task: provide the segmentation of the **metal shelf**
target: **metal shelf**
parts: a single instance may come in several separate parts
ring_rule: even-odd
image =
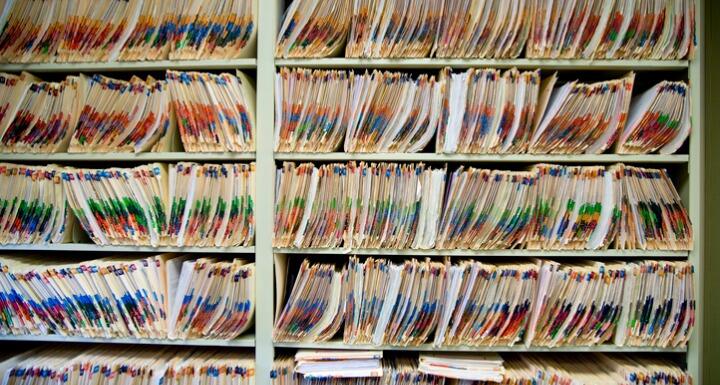
[[[555,163],[660,163],[664,164],[673,163],[688,163],[690,157],[686,154],[661,155],[657,154],[631,155],[619,154],[593,154],[557,155],[509,154],[505,155],[493,154],[446,154],[424,153],[347,153],[343,152],[321,153],[291,153],[275,152],[274,159],[284,161],[348,161],[352,160],[363,161],[396,161],[429,162],[433,161],[442,162],[482,162],[505,163],[540,163],[544,162]]]
[[[517,344],[513,346],[454,346],[436,347],[429,343],[423,344],[419,346],[400,346],[382,345],[378,346],[366,344],[360,345],[354,345],[346,344],[341,341],[331,341],[327,342],[275,342],[274,346],[280,348],[313,349],[367,350],[376,350],[419,351],[421,352],[428,351],[461,352],[613,352],[625,352],[629,353],[650,352],[679,353],[683,353],[687,351],[687,347],[669,347],[671,348],[618,346],[607,344],[592,346],[561,346],[552,348],[531,346],[527,347],[522,344]]]
[[[690,61],[684,60],[603,60],[581,59],[464,59],[420,58],[397,59],[381,58],[374,59],[366,58],[308,58],[306,59],[275,59],[275,65],[285,67],[330,68],[421,68],[434,69],[446,67],[461,68],[480,67],[530,69],[567,70],[687,70]]]
[[[48,162],[91,162],[95,161],[110,162],[123,162],[142,161],[146,162],[183,161],[221,161],[244,160],[253,161],[257,158],[254,152],[237,152],[239,153],[225,152],[210,153],[204,152],[197,153],[191,152],[144,152],[142,153],[54,153],[48,154],[26,153],[0,153],[0,161],[19,162],[33,162],[37,161]]]
[[[54,335],[10,335],[0,336],[0,341],[38,342],[89,343],[118,344],[151,345],[158,345],[162,346],[169,345],[182,346],[233,347],[255,347],[255,336],[252,334],[244,335],[232,340],[202,339],[175,340],[161,339],[131,338],[96,338]]]
[[[0,245],[0,250],[7,251],[13,250],[22,251],[68,251],[87,252],[91,251],[96,252],[126,252],[130,253],[137,252],[171,252],[194,253],[240,253],[251,254],[255,252],[255,247],[228,247],[224,248],[212,247],[186,247],[164,246],[157,247],[147,246],[119,245],[109,245],[105,246],[93,244],[81,243],[64,243],[60,244],[22,244]]]
[[[171,60],[149,61],[127,62],[103,62],[81,63],[37,63],[15,64],[0,64],[0,71],[16,72],[20,71],[39,72],[66,72],[73,73],[77,72],[96,71],[120,72],[135,71],[182,70],[211,70],[234,69],[253,69],[257,67],[257,62],[255,58],[244,58],[242,59],[220,60]]]
[[[315,248],[273,248],[273,253],[284,254],[301,254],[306,255],[321,254],[326,255],[330,254],[341,255],[387,255],[410,256],[451,256],[484,257],[543,257],[586,258],[688,258],[689,251],[649,250],[531,250],[520,249],[498,250],[438,250],[434,249],[428,250],[369,249]]]

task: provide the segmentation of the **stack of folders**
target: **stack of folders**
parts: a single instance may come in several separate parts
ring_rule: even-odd
[[[110,346],[102,345],[90,348],[82,346],[54,345],[35,349],[13,357],[0,363],[0,371],[5,385],[80,384],[88,383],[104,385],[140,384],[155,385],[206,384],[211,383],[240,385],[255,385],[255,362],[252,354],[235,350],[171,348],[148,348]]]
[[[344,150],[348,152],[417,152],[425,148],[434,136],[440,117],[442,87],[433,76],[421,75],[416,78],[407,73],[374,71],[373,73],[357,74],[350,72],[295,69],[282,69],[276,79],[276,114],[275,151],[328,152],[336,150],[344,136]]]
[[[298,165],[286,162],[276,175],[274,242],[275,247],[333,247],[392,248],[396,249],[417,248],[427,249],[433,246],[440,212],[442,195],[445,183],[445,170],[432,168],[422,165],[388,163],[370,164],[352,162],[348,164],[330,164],[317,167],[309,163]]]
[[[18,63],[132,61],[169,59],[173,60],[228,59],[251,56],[255,50],[257,4],[256,0],[216,0],[202,1],[162,0],[104,1],[99,4],[91,0],[12,1],[4,1],[0,20],[4,28],[0,37],[0,61]]]
[[[423,75],[412,77],[409,73],[376,71],[359,75],[351,71],[334,71],[283,68],[276,76],[276,105],[275,150],[283,152],[332,152],[338,149],[344,136],[344,152],[420,152],[436,137],[435,152],[441,153],[514,154],[521,153],[544,154],[598,154],[608,151],[620,153],[675,153],[690,134],[690,109],[687,85],[683,82],[661,82],[632,100],[634,72],[621,78],[593,83],[568,82],[559,87],[557,73],[541,80],[539,70],[521,72],[517,70],[473,69],[457,73],[446,67],[438,77]]]
[[[48,263],[46,258],[31,256],[0,256],[0,295],[7,300],[0,301],[1,320],[0,335],[45,335],[52,334],[98,338],[118,338],[127,337],[165,339],[188,339],[201,338],[234,339],[252,326],[255,305],[254,284],[254,264],[240,259],[225,261],[208,258],[195,259],[186,255],[163,254],[149,257],[109,257],[75,263]]]
[[[533,354],[478,355],[442,356],[421,355],[419,359],[415,356],[401,356],[382,359],[382,378],[338,378],[334,377],[322,378],[307,378],[294,371],[295,362],[292,357],[276,357],[271,375],[272,385],[403,385],[407,384],[426,385],[553,385],[562,384],[585,385],[641,385],[646,384],[669,385],[690,385],[694,382],[688,373],[672,360],[657,356],[589,353],[581,355]],[[457,371],[462,375],[503,374],[488,380],[465,380],[452,377]],[[426,374],[429,362],[435,362],[442,366],[437,369],[438,374]],[[476,365],[470,366],[468,362],[483,362],[483,366]],[[504,369],[497,372],[498,366]]]
[[[695,2],[691,0],[654,0],[631,2],[614,1],[590,2],[569,7],[565,2],[542,0],[519,0],[508,2],[504,0],[472,1],[463,0],[378,2],[373,0],[359,0],[332,5],[311,0],[294,0],[287,10],[278,38],[276,57],[325,57],[338,55],[345,45],[345,57],[398,58],[422,57],[501,58],[516,58],[523,53],[528,58],[677,59],[692,57],[695,46]]]
[[[185,152],[254,151],[254,89],[249,79],[239,71],[236,75],[168,71],[166,80],[156,80],[149,76],[146,81],[134,76],[128,81],[113,79],[101,75],[85,76],[69,76],[62,82],[43,82],[26,73],[20,75],[0,74],[0,87],[1,105],[5,112],[0,119],[0,151],[7,152],[159,152],[180,150],[176,132],[178,128]]]
[[[530,171],[504,171],[460,167],[448,176],[444,169],[432,169],[423,165],[385,163],[373,164],[351,163],[322,165],[285,163],[276,173],[274,247],[289,247],[427,249],[506,249],[515,248],[538,249],[638,249],[691,250],[693,243],[692,225],[678,193],[664,170],[639,168],[620,164],[609,166],[564,166],[541,164],[532,167]]]
[[[418,371],[428,375],[436,376],[470,382],[475,381],[498,383],[503,380],[505,371],[503,365],[503,359],[496,353],[485,353],[481,354],[420,354],[419,359]]]
[[[67,202],[66,193],[60,178],[62,168],[53,165],[43,166],[27,166],[4,163],[0,163],[0,244],[51,243],[60,243],[74,240],[74,218],[71,214]]]
[[[382,351],[317,351],[299,350],[295,356],[295,365],[294,372],[303,375],[304,378],[315,378],[319,379],[328,378],[350,378],[373,377],[381,377],[383,373],[381,363],[382,355]]]
[[[498,263],[434,261],[429,259],[420,261],[414,259],[399,263],[384,259],[352,257],[344,267],[333,264],[302,262],[282,311],[277,311],[274,337],[276,341],[328,341],[343,327],[343,342],[349,344],[417,346],[432,340],[434,346],[510,346],[523,341],[528,345],[552,347],[561,345],[592,346],[612,341],[619,346],[684,346],[690,337],[695,321],[693,266],[686,262],[653,261],[623,262],[586,262],[563,264],[550,261],[537,261]],[[279,272],[277,304],[283,303],[286,272]]]
[[[167,165],[156,163],[128,169],[123,168],[101,169],[80,169],[66,168],[62,173],[62,179],[70,207],[85,231],[95,243],[101,245],[157,245],[223,247],[248,246],[254,243],[254,164],[211,164],[179,163],[171,166],[169,173]]]
[[[315,376],[308,376],[296,371],[296,358],[290,357],[280,357],[275,359],[271,375],[271,384],[276,385],[411,385],[442,385],[446,383],[444,378],[425,374],[418,371],[418,360],[414,357],[396,356],[398,357],[386,357],[379,361],[379,374],[375,376],[357,376],[349,377],[344,375],[346,372],[321,377]],[[368,356],[374,352],[355,352],[353,353]],[[301,351],[297,354],[305,354]]]
[[[180,135],[185,150],[191,152],[253,151],[255,132],[255,90],[249,79],[239,70],[235,75],[225,73],[218,75],[206,73],[167,71],[167,80],[172,99],[172,106],[177,118]]]

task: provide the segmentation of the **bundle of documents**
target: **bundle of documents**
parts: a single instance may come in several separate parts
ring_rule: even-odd
[[[622,305],[623,312],[619,320],[614,340],[617,345],[673,347],[685,346],[691,335],[695,322],[695,304],[694,267],[685,261],[648,261],[628,263],[626,270],[625,292]]]
[[[239,70],[235,75],[224,73],[219,75],[208,73],[167,71],[166,76],[172,101],[172,106],[177,118],[178,127],[185,151],[194,152],[254,151],[255,125],[255,90],[249,79]]]
[[[673,82],[669,81],[664,81],[657,84],[639,96],[633,99],[625,127],[619,137],[616,148],[617,153],[641,154],[657,152],[664,154],[672,154],[680,148],[690,133],[691,128],[689,87],[684,81]]]
[[[540,164],[533,167],[535,193],[532,197],[532,217],[526,227],[524,246],[529,249],[586,249],[595,250],[609,247],[618,234],[617,223],[624,218],[620,217],[622,200],[617,194],[618,180],[613,180],[613,172],[607,170],[602,166],[565,166]]]
[[[691,0],[651,0],[633,2],[613,1],[585,2],[576,6],[569,6],[563,2],[539,1],[536,10],[532,15],[532,31],[527,45],[526,56],[532,58],[591,58],[614,59],[682,59],[692,55],[695,45],[695,2]]]
[[[533,209],[538,191],[537,177],[535,173],[527,171],[502,171],[461,167],[449,176],[442,211],[438,225],[436,248],[441,249],[509,249],[523,245],[527,232],[535,214]]]
[[[345,301],[342,296],[343,274],[334,264],[311,264],[306,260],[301,264],[291,292],[281,312],[277,311],[273,335],[274,341],[326,341],[333,337],[340,328],[344,317]],[[282,297],[285,293],[277,292],[278,296]]]
[[[377,2],[373,0],[357,0],[353,2],[352,17],[352,22],[345,52],[346,57],[398,58],[421,57],[426,57],[430,54],[434,40],[438,32],[439,22],[442,16],[443,7],[441,1],[424,1],[420,2],[406,1],[387,1]]]
[[[413,259],[398,263],[385,259],[350,257],[345,267],[303,260],[288,297],[284,302],[287,270],[278,264],[276,303],[285,307],[275,323],[274,340],[279,341],[328,341],[343,327],[343,343],[350,344],[417,346],[432,340],[434,346],[510,346],[524,341],[527,346],[589,346],[612,342],[619,346],[685,346],[694,329],[695,313],[693,266],[686,262],[648,261],[626,262],[605,262],[585,261],[563,264],[550,261],[511,262],[490,264],[472,260],[456,263]]]
[[[301,375],[305,378],[314,378],[318,379],[333,378],[358,378],[373,377],[378,378],[383,376],[383,370],[381,365],[382,351],[333,351],[329,350],[317,351],[299,350],[295,356],[295,365],[294,372]]]
[[[484,381],[498,383],[502,381],[504,377],[503,359],[496,353],[476,353],[474,354],[420,354],[418,368],[419,372],[431,375],[454,379],[469,381]]]
[[[350,162],[346,164],[330,164],[317,167],[309,163],[298,165],[286,163],[276,173],[274,247],[321,247],[420,248],[432,248],[434,244],[446,171],[427,168],[423,165],[387,163],[371,164]]]
[[[48,263],[46,258],[34,256],[0,256],[0,295],[9,300],[0,303],[0,309],[5,316],[0,324],[0,335],[55,335],[112,338],[126,337],[172,339],[204,338],[235,339],[252,325],[254,313],[254,264],[242,260],[222,261],[207,258],[193,259],[189,256],[164,254],[148,257],[110,257],[80,262]]]
[[[67,194],[70,207],[84,229],[96,244],[203,246],[230,247],[252,245],[254,237],[254,164],[209,164],[179,163],[171,167],[168,175],[167,165],[156,163],[128,169],[121,168],[101,169],[80,169],[66,168],[62,173],[63,186]]]
[[[621,79],[586,84],[573,81],[556,88],[556,74],[544,80],[539,110],[545,112],[533,131],[529,145],[529,153],[577,154],[582,153],[595,154],[602,153],[613,144],[624,126],[627,119],[634,79],[634,73],[630,72]],[[551,92],[549,96],[544,93]]]
[[[309,377],[295,371],[295,359],[291,357],[280,357],[275,359],[271,375],[271,384],[276,385],[406,385],[410,384],[417,385],[442,385],[446,384],[445,378],[431,375],[427,375],[418,371],[418,361],[416,357],[397,356],[382,358],[381,363],[381,377],[344,377],[339,376]],[[347,352],[342,355],[355,354],[354,352]],[[356,352],[363,355],[367,352]],[[329,352],[333,355],[337,352]]]
[[[655,355],[625,354],[616,353],[610,354],[593,353],[583,354],[565,354],[561,355],[524,353],[515,355],[503,354],[505,375],[501,385],[523,385],[527,384],[538,385],[568,384],[579,385],[636,385],[647,384],[670,385],[690,385],[694,382],[688,373],[672,360]]]
[[[435,134],[441,112],[442,88],[433,76],[421,75],[414,80],[408,73],[390,72],[382,72],[375,70],[372,74],[354,75],[351,79],[351,101],[349,107],[349,124],[346,132],[344,148],[346,152],[418,152],[428,144]]]
[[[407,73],[373,71],[373,73],[358,74],[344,71],[314,71],[302,69],[282,69],[276,78],[276,114],[275,151],[328,152],[336,150],[344,135],[344,151],[349,152],[417,152],[425,148],[434,136],[441,114],[443,86],[436,81],[434,76],[421,75],[416,78]]]
[[[4,28],[0,37],[0,61],[21,63],[36,62],[102,62],[120,60],[131,60],[228,59],[250,56],[255,49],[257,2],[253,0],[168,1],[154,0],[111,0],[98,3],[91,0],[31,0],[27,1],[5,1],[1,10]]]
[[[277,41],[275,56],[279,58],[291,58],[324,57],[335,56],[340,53],[345,44],[350,27],[353,3],[349,1],[327,1],[305,0],[293,0],[285,12],[284,20],[281,26]]]
[[[537,290],[538,278],[538,263],[525,262],[494,264],[489,264],[469,260],[447,267],[446,285],[442,293],[443,306],[435,333],[434,346],[468,345],[475,346],[512,345],[520,340],[526,333],[526,329],[531,313]]]
[[[621,313],[628,310],[622,307],[623,302],[631,293],[624,291],[627,265],[623,263],[605,263],[588,261],[561,265],[551,261],[543,261],[540,271],[537,295],[525,342],[529,345],[553,347],[561,345],[595,345],[610,340]]]
[[[137,167],[130,169],[117,168],[103,169],[82,169],[66,168],[61,172],[62,182],[70,208],[82,227],[94,243],[101,245],[119,244],[134,245],[160,245],[167,230],[168,207],[167,198],[167,167],[162,164],[156,163]]]
[[[316,167],[310,164],[285,163],[276,175],[274,247],[296,247],[424,249],[507,249],[511,248],[592,250],[605,248],[634,249],[691,250],[693,245],[691,223],[677,191],[664,170],[639,168],[617,164],[607,169],[603,166],[564,166],[540,164],[527,171],[503,171],[461,167],[451,174],[445,189],[445,170],[433,170],[421,165],[387,163],[371,164],[349,162]]]
[[[423,344],[436,326],[442,306],[442,302],[446,281],[446,265],[440,262],[434,262],[428,259],[421,261],[414,259],[406,261],[402,264],[395,264],[388,260],[369,258],[362,262],[356,257],[351,257],[343,277],[344,292],[342,297],[346,299],[343,342],[351,344],[372,344],[377,345],[388,344],[402,346]]]
[[[174,119],[169,109],[170,96],[167,82],[149,77],[146,82],[134,76],[130,81],[117,80],[97,75],[88,78],[81,74],[78,95],[80,102],[80,115],[77,121],[77,127],[70,127],[74,132],[67,152],[144,152],[154,148],[167,149],[170,145],[169,133],[174,132]]]
[[[69,76],[61,82],[43,82],[39,81],[30,83],[16,80],[12,81],[12,75],[2,74],[5,81],[0,90],[6,98],[1,99],[6,101],[5,108],[7,119],[3,119],[0,123],[0,152],[38,153],[50,153],[67,151],[74,130],[78,122],[82,105],[84,101],[84,94],[80,94],[79,86],[84,80],[74,76]],[[16,99],[20,94],[23,90],[21,98]],[[15,92],[14,88],[22,87]],[[7,84],[12,82],[14,86]]]
[[[61,168],[55,165],[41,166],[28,166],[5,163],[0,163],[0,244],[53,243],[60,243],[69,241],[73,239],[74,218],[70,213],[66,197],[66,192],[60,179]]]
[[[619,164],[610,167],[609,171],[613,176],[613,185],[616,211],[613,216],[614,228],[614,238],[613,247],[619,249],[680,250],[693,250],[693,232],[689,214],[683,205],[681,198],[664,169],[653,169],[636,167]]]
[[[525,46],[532,25],[530,21],[536,8],[536,0],[516,0],[509,2],[502,0],[478,1],[456,0],[442,0],[443,6],[437,34],[433,47],[433,56],[444,58],[517,58]]]
[[[522,72],[514,69],[503,72],[493,69],[470,69],[462,73],[453,73],[447,68],[440,73],[440,83],[445,87],[442,116],[438,130],[436,152],[441,153],[514,153],[525,152],[537,114],[543,114],[538,105],[540,89],[540,74],[538,70]]]
[[[353,76],[352,72],[332,70],[332,71],[300,69],[289,69],[283,66],[276,76],[275,87],[275,151],[288,152],[331,152],[338,149],[345,135],[350,119],[350,93]]]
[[[118,385],[135,383],[153,385],[205,384],[210,383],[241,385],[255,385],[255,362],[252,354],[236,350],[194,349],[171,347],[149,349],[145,348],[101,345],[89,348],[85,346],[52,345],[47,347],[37,348],[11,358],[0,363],[0,369],[6,385],[77,384],[86,382],[107,385]]]
[[[254,241],[254,218],[255,164],[213,164],[179,163],[172,166],[169,173],[168,218],[168,244],[179,246],[209,246],[224,247],[251,246]]]

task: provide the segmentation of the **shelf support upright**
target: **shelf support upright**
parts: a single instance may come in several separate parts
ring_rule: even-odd
[[[256,77],[256,173],[255,194],[256,246],[255,250],[256,262],[256,315],[255,328],[256,344],[255,348],[256,364],[256,385],[270,385],[270,372],[272,368],[274,357],[272,338],[273,323],[274,281],[272,244],[275,166],[273,156],[273,130],[274,122],[273,97],[275,69],[274,58],[275,38],[280,11],[279,12],[280,0],[258,0],[259,13],[258,18],[257,70]]]

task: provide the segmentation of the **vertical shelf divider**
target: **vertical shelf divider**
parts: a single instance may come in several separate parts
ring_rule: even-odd
[[[274,147],[273,143],[274,117],[275,38],[278,30],[278,21],[282,14],[280,0],[258,0],[258,24],[256,86],[256,188],[255,217],[256,233],[255,237],[256,283],[256,313],[255,329],[256,385],[271,385],[270,372],[273,366],[274,354],[272,335],[274,320],[274,281],[272,241],[274,209],[274,183],[275,167],[273,155]]]

